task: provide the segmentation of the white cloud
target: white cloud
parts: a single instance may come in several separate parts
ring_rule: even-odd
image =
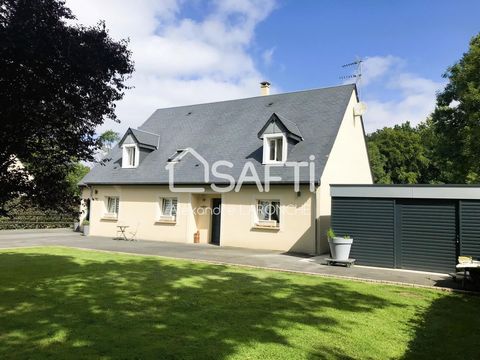
[[[363,61],[362,68],[362,84],[365,86],[378,79],[385,75],[389,71],[393,68],[398,68],[404,64],[403,60],[397,57],[390,55],[384,57],[378,56],[368,57]]]
[[[124,99],[117,104],[117,114],[122,123],[118,125],[108,121],[99,131],[112,128],[123,133],[127,127],[138,127],[157,108],[259,95],[259,81],[264,79],[256,67],[248,49],[254,38],[255,27],[272,12],[275,6],[275,0],[211,0],[210,12],[201,20],[180,17],[184,0],[143,0],[139,1],[123,0],[67,0],[67,4],[78,18],[79,23],[91,25],[103,19],[114,39],[129,38],[136,70],[129,82],[134,88],[126,91]]]
[[[270,66],[272,64],[274,52],[275,52],[275,47],[273,47],[266,50],[262,53],[262,57],[263,61],[266,66]]]
[[[443,88],[444,83],[431,80],[407,71],[407,62],[399,57],[390,56],[377,56],[367,58],[364,63],[361,90],[362,100],[367,103],[368,109],[364,117],[366,131],[371,132],[383,127],[402,123],[408,121],[415,125],[425,120],[435,107],[436,93]],[[387,93],[390,98],[388,101],[384,99]]]

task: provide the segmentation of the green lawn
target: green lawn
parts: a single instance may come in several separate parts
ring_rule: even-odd
[[[205,359],[480,359],[480,297],[419,289],[327,279],[319,277],[137,256],[133,256],[59,248],[36,248],[30,249],[0,251],[0,358],[42,358]]]

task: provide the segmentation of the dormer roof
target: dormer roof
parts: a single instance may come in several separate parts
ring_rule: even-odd
[[[120,148],[129,135],[133,138],[136,143],[140,148],[144,148],[152,150],[157,150],[159,145],[160,135],[152,133],[141,130],[129,128],[119,143]]]
[[[299,142],[303,140],[303,137],[298,127],[294,122],[289,120],[284,116],[282,116],[274,112],[262,128],[257,134],[258,138],[263,139],[263,134],[268,134],[283,133],[289,138],[293,139],[294,141]]]

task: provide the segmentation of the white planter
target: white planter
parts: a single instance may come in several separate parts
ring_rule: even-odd
[[[328,240],[330,248],[332,259],[337,260],[344,261],[349,259],[350,249],[354,239],[350,238],[335,237]]]
[[[84,236],[88,236],[89,234],[89,225],[83,225],[83,234]]]

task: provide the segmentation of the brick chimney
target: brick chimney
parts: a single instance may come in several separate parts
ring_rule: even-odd
[[[266,96],[270,94],[270,83],[268,81],[264,81],[260,83],[261,94],[262,96]]]

